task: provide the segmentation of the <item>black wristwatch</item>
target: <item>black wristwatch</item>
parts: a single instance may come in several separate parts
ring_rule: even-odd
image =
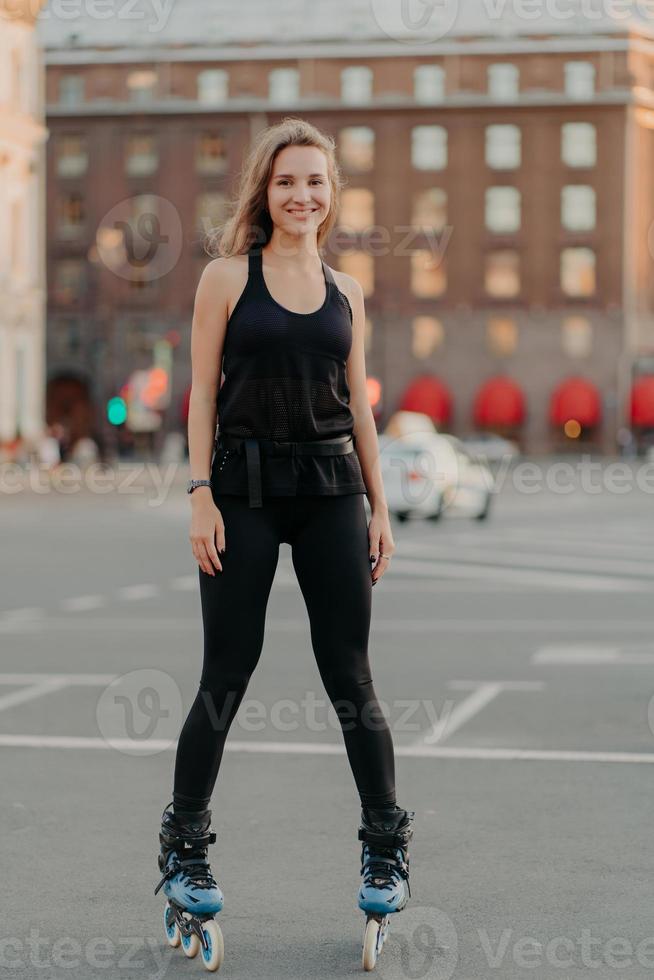
[[[211,481],[202,479],[203,480],[196,480],[190,479],[187,485],[187,493],[190,494],[199,486],[207,486],[211,487]]]

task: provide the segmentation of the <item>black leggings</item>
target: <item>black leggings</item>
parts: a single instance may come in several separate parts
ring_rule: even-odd
[[[362,806],[395,804],[395,769],[392,736],[373,687],[368,656],[372,584],[366,513],[362,493],[328,496],[264,497],[263,508],[249,508],[247,497],[214,492],[214,499],[224,519],[226,552],[220,556],[223,569],[212,576],[198,566],[204,634],[204,657],[199,690],[180,733],[175,766],[173,800],[178,809],[197,810],[208,808],[220,765],[227,736],[263,647],[266,608],[277,563],[280,541],[292,546],[292,560],[308,612],[313,650],[323,684],[341,725],[347,754]]]

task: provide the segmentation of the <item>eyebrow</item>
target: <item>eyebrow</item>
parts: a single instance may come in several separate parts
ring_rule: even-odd
[[[291,174],[276,174],[275,179],[282,177],[288,178],[292,178],[295,176]],[[323,177],[327,175],[321,173],[314,173],[309,175],[309,177]]]

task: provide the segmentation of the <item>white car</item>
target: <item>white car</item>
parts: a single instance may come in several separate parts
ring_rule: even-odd
[[[516,443],[494,433],[482,433],[466,437],[461,440],[466,450],[473,456],[494,463],[498,463],[508,460],[512,460],[520,456],[520,450]]]
[[[415,432],[397,438],[385,437],[379,439],[381,470],[389,512],[402,522],[411,516],[438,520],[446,511],[483,520],[488,515],[493,491],[493,477],[486,464],[470,455],[460,441],[453,436],[437,433]]]

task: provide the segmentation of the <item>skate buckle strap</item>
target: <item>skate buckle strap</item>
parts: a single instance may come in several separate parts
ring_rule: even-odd
[[[173,877],[181,868],[181,862],[175,858],[164,872],[163,876],[155,889],[154,894],[156,895],[167,880]]]

